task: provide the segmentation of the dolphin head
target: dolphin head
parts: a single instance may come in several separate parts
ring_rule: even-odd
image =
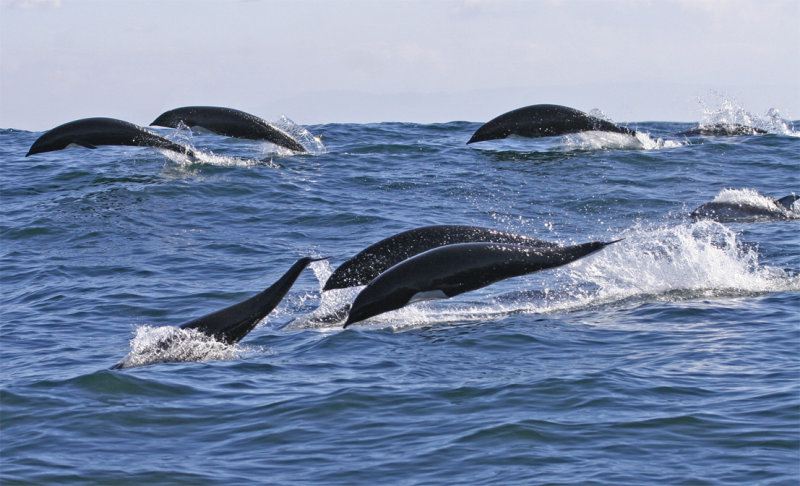
[[[386,312],[404,307],[418,291],[408,287],[404,287],[388,288],[384,285],[368,285],[358,295],[352,305],[348,314],[348,317],[343,327],[346,328],[352,324]]]

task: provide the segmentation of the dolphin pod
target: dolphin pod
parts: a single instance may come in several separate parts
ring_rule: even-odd
[[[326,258],[318,258],[304,257],[297,260],[283,276],[271,286],[259,293],[241,302],[180,325],[180,329],[192,329],[200,332],[220,342],[231,345],[236,343],[248,334],[265,317],[279,304],[302,272],[311,262],[323,260]],[[124,366],[124,360],[111,367],[118,370]]]
[[[489,285],[498,281],[566,264],[597,251],[614,242],[590,242],[579,245],[564,247],[529,247],[521,245],[496,243],[462,243],[442,246],[417,255],[394,266],[382,273],[365,287],[356,297],[344,325],[345,329],[352,324],[389,311],[398,309],[414,301],[436,298],[448,298]]]
[[[720,222],[747,222],[784,220],[800,218],[800,213],[792,207],[800,197],[792,194],[779,199],[768,198],[763,205],[752,202],[716,201],[704,204],[695,209],[690,215],[694,220],[709,219]]]
[[[144,146],[168,150],[194,157],[194,153],[188,148],[175,143],[148,130],[135,124],[112,118],[96,117],[77,120],[66,123],[49,130],[34,142],[26,156],[45,152],[61,150],[73,144],[92,149],[103,145]]]
[[[523,235],[505,232],[487,228],[457,225],[437,225],[418,228],[402,232],[382,240],[368,247],[339,266],[330,276],[323,287],[323,291],[367,284],[384,271],[398,263],[420,253],[438,247],[450,244],[473,242],[509,243],[532,247],[553,248],[559,245]]]
[[[166,111],[159,116],[149,125],[176,128],[182,124],[191,127],[200,127],[217,134],[231,137],[267,141],[288,149],[298,152],[307,152],[305,147],[283,130],[256,116],[242,111],[224,107],[202,106],[188,106]]]
[[[538,104],[512,110],[493,119],[483,125],[472,135],[467,144],[483,141],[502,139],[514,135],[528,138],[547,137],[587,131],[605,131],[632,135],[636,133],[629,129],[587,114],[576,109],[560,105],[544,104]]]

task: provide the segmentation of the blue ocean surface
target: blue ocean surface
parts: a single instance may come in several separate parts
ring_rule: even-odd
[[[800,219],[727,223],[689,218],[692,209],[715,200],[766,201],[800,191],[800,139],[793,123],[771,123],[767,134],[724,137],[675,137],[693,123],[631,123],[638,136],[598,133],[465,144],[480,122],[297,125],[278,119],[311,150],[297,155],[266,143],[160,128],[158,134],[195,147],[199,161],[145,147],[71,148],[24,158],[39,133],[0,129],[0,327],[0,481],[4,484],[759,484],[795,485],[800,475]],[[359,288],[320,292],[334,268],[371,244],[406,229],[435,224],[467,224],[510,231],[564,244],[623,240],[567,266],[506,280],[447,300],[419,302],[350,326],[315,319],[352,301]],[[193,342],[168,359],[153,355],[153,344],[182,323],[240,301],[270,286],[301,256],[328,257],[305,270],[280,305],[237,345]],[[120,370],[108,369],[124,358],[133,366]]]

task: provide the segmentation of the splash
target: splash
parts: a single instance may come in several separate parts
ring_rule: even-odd
[[[192,329],[182,329],[169,326],[154,327],[148,326],[139,326],[131,343],[131,350],[127,356],[117,364],[114,368],[127,368],[151,365],[159,363],[180,362],[189,362],[215,360],[228,360],[238,358],[245,349],[220,342],[207,335]]]
[[[667,140],[660,138],[654,139],[647,133],[638,131],[632,135],[611,132],[597,131],[588,131],[564,136],[564,142],[567,150],[592,150],[609,149],[632,150],[655,150],[667,148],[673,148],[683,146],[685,142],[671,140]]]
[[[286,325],[283,329],[308,329],[341,328],[347,317],[349,306],[362,287],[355,287],[340,289],[336,289],[325,292],[321,291],[334,269],[329,260],[322,260],[312,263],[310,267],[319,283],[320,302],[317,308],[308,315],[299,317]]]
[[[289,134],[306,148],[311,155],[319,155],[327,153],[327,149],[323,143],[321,136],[315,136],[306,128],[296,123],[283,114],[278,121],[273,124]],[[282,151],[288,155],[295,154],[290,150],[278,147]]]
[[[709,96],[713,101],[708,102],[703,98],[698,98],[703,115],[699,126],[728,125],[739,125],[756,128],[771,133],[799,137],[800,132],[796,131],[793,123],[783,118],[778,109],[774,108],[769,109],[765,115],[761,116],[752,114],[745,110],[735,99],[713,91]]]
[[[564,273],[571,281],[591,283],[599,289],[591,299],[598,302],[621,300],[636,296],[655,296],[669,299],[680,295],[684,298],[709,297],[800,290],[800,279],[781,269],[760,264],[757,249],[740,243],[735,232],[720,223],[709,221],[704,221],[693,224],[683,224],[675,227],[635,228],[621,235],[625,240],[598,253],[594,258],[578,261]]]
[[[723,189],[714,199],[711,203],[702,205],[692,213],[692,217],[699,218],[707,218],[723,222],[744,222],[773,221],[782,219],[791,220],[800,218],[800,205],[796,199],[787,207],[788,201],[779,203],[775,198],[763,195],[753,189]]]
[[[713,202],[724,203],[738,204],[761,208],[767,210],[775,209],[775,203],[772,197],[762,195],[756,190],[747,188],[739,189],[725,188],[714,198]]]

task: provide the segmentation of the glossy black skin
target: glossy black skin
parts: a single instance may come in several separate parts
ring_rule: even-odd
[[[737,124],[713,124],[715,125],[693,127],[675,135],[678,136],[694,137],[701,136],[730,136],[749,135],[764,134],[769,132],[759,128]]]
[[[601,249],[610,243],[590,242],[584,244],[566,247],[539,248],[497,243],[465,243],[442,246],[417,255],[394,266],[377,277],[358,294],[351,308],[344,327],[382,313],[401,308],[409,303],[414,296],[422,292],[440,291],[447,297],[452,297],[505,279],[567,264]]]
[[[603,131],[634,135],[634,131],[628,129],[589,115],[576,109],[559,105],[539,104],[516,109],[503,114],[482,125],[472,136],[467,144],[483,141],[507,138],[512,135],[531,138],[555,136],[585,131]]]
[[[792,209],[792,205],[799,197],[795,195],[790,195],[774,201],[772,207],[752,206],[738,203],[722,202],[713,202],[701,205],[689,215],[696,220],[703,219],[708,219],[720,222],[745,222],[770,221],[796,219],[798,216]]]
[[[249,113],[225,107],[199,106],[189,106],[174,109],[163,113],[152,122],[150,126],[159,126],[177,128],[182,124],[189,127],[201,127],[214,133],[231,137],[267,141],[288,149],[299,152],[307,152],[304,146],[285,132],[266,121]]]
[[[244,337],[265,317],[279,304],[301,273],[311,262],[321,260],[305,257],[296,261],[288,271],[276,282],[268,288],[247,300],[183,324],[179,328],[186,329],[195,329],[220,341],[229,344],[235,344]]]
[[[195,154],[186,147],[179,145],[144,128],[129,122],[111,118],[97,117],[72,121],[53,128],[41,136],[34,142],[26,156],[52,151],[62,150],[71,144],[75,144],[91,149],[104,145],[135,146],[144,146],[164,149],[185,154],[193,158]]]
[[[522,235],[487,228],[457,225],[438,225],[418,228],[399,233],[373,244],[339,266],[328,279],[323,289],[324,291],[353,286],[365,285],[384,271],[398,263],[411,257],[437,247],[451,244],[473,242],[509,243],[537,247],[555,248],[560,245]]]

